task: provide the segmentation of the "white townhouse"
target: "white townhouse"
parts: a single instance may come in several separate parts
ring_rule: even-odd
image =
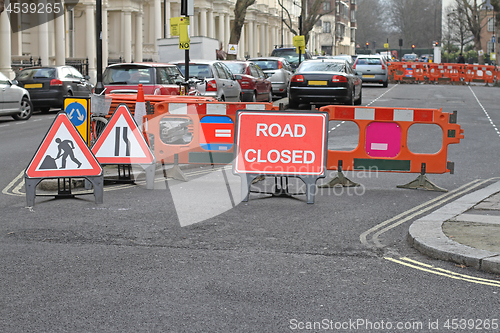
[[[22,8],[26,9],[31,0],[5,0],[5,10],[0,16],[0,71],[12,79],[15,75],[14,69],[22,66],[21,62],[26,63],[40,60],[42,65],[60,65],[81,61],[88,62],[88,72],[94,82],[96,75],[96,36],[95,29],[96,0],[35,0],[38,6],[35,12],[23,13]],[[180,16],[180,0],[102,0],[102,12],[103,68],[110,62],[123,62],[158,61],[156,41],[162,38],[170,38],[170,18]],[[286,26],[281,24],[283,14],[277,0],[257,0],[256,4],[248,8],[245,22],[238,47],[238,59],[269,55],[274,47],[282,45],[291,46],[293,35]],[[190,36],[204,36],[218,39],[223,50],[227,51],[236,0],[194,0],[194,15],[191,19]],[[312,52],[322,50],[320,36],[324,35],[323,26],[319,24],[311,31],[308,48]],[[284,4],[291,14],[296,26],[300,13],[300,2],[295,0],[284,0]],[[347,54],[350,49],[354,51],[352,39],[348,37],[343,39],[337,38],[334,43],[335,49]],[[61,5],[63,15],[55,15],[54,10],[55,2]],[[326,0],[329,5],[336,3],[343,6],[350,1]],[[49,6],[52,10],[38,11]],[[349,27],[341,33],[350,32]],[[339,27],[346,25],[342,21]]]

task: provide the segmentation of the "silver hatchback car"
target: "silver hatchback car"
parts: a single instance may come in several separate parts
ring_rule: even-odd
[[[358,55],[353,67],[356,71],[362,73],[362,79],[363,83],[381,83],[384,87],[388,87],[388,66],[383,57],[379,55]]]
[[[277,95],[279,96],[286,97],[291,78],[293,74],[293,70],[289,62],[285,58],[279,57],[261,57],[257,58],[252,58],[248,60],[258,65],[264,72],[268,77],[272,84],[272,89],[273,95]]]
[[[0,116],[12,116],[16,120],[28,120],[32,116],[33,110],[33,106],[31,101],[29,92],[27,90],[16,85],[18,81],[8,79],[4,74],[0,72]]]
[[[189,78],[193,78],[205,81],[197,84],[197,89],[203,97],[204,96],[213,97],[221,101],[236,102],[240,102],[242,93],[241,88],[237,80],[238,76],[235,76],[230,70],[222,61],[212,60],[191,60],[189,64]],[[185,75],[185,61],[177,61],[173,63],[179,68],[183,75]]]

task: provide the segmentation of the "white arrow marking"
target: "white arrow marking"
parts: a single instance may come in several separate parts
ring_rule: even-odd
[[[77,119],[78,117],[78,120],[83,121],[85,119],[85,115],[84,114],[80,114],[79,110],[77,110],[78,115]]]
[[[73,112],[75,111],[74,107],[69,114],[69,118],[72,119]]]

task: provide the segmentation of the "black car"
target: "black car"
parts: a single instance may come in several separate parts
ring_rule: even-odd
[[[297,69],[291,80],[288,94],[290,108],[297,108],[300,103],[326,104],[330,104],[334,102],[339,102],[351,105],[360,105],[362,100],[362,81],[360,77],[361,73],[355,72],[347,61],[338,59],[322,59],[318,60],[309,60],[301,64]]]
[[[46,67],[34,67],[21,70],[15,79],[19,82],[19,86],[23,87],[29,91],[34,108],[46,113],[52,108],[63,108],[64,104],[64,97],[88,97],[93,88],[89,81],[90,77],[82,75],[78,70],[71,66],[50,66]]]
[[[295,47],[285,47],[283,48],[277,48],[272,50],[271,55],[273,57],[282,57],[286,59],[290,64],[292,68],[292,69],[296,69],[299,65],[299,55],[297,52]],[[312,56],[310,52],[306,49],[302,55],[301,53],[301,62],[307,60],[312,59]]]

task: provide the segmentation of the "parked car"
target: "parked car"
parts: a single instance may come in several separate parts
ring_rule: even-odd
[[[242,101],[254,102],[259,101],[272,102],[272,86],[271,82],[259,66],[252,62],[246,61],[234,61],[230,60],[224,62],[231,71],[234,74],[238,75],[238,82],[240,85],[242,92]]]
[[[257,66],[261,68],[268,77],[271,82],[272,86],[272,91],[274,95],[278,95],[286,98],[290,80],[293,74],[293,70],[289,62],[285,58],[279,57],[260,57],[258,58],[252,58],[248,61],[254,62]]]
[[[381,83],[384,87],[388,87],[388,66],[382,56],[378,55],[358,55],[358,56],[353,66],[355,70],[362,73],[362,81],[369,83]]]
[[[271,56],[276,57],[282,57],[286,59],[291,65],[291,67],[295,70],[299,65],[299,55],[297,52],[295,47],[287,47],[285,48],[276,48],[272,50],[271,55]],[[301,54],[301,61],[312,59],[312,56],[310,52],[306,49],[304,54]]]
[[[335,59],[342,59],[346,60],[350,63],[351,67],[353,65],[355,61],[351,55],[343,54],[339,54],[341,55],[335,55],[330,58]]]
[[[309,60],[303,63],[298,67],[291,80],[289,90],[289,108],[297,108],[300,103],[329,104],[335,102],[340,102],[350,105],[360,105],[362,101],[362,81],[360,77],[360,73],[356,73],[351,66],[346,60],[338,59],[321,59],[317,60]]]
[[[119,63],[117,64],[109,65],[105,70],[103,74],[103,84],[106,89],[106,93],[137,93],[139,83],[143,85],[144,94],[155,95],[179,95],[181,91],[179,83],[184,81],[183,75],[176,65],[171,64],[159,63]]]
[[[47,112],[52,108],[64,108],[64,98],[72,96],[79,97],[88,97],[93,89],[93,85],[88,81],[91,77],[82,75],[78,70],[71,66],[48,66],[46,67],[33,67],[24,69],[19,72],[16,78],[20,85],[29,91],[32,103],[35,109],[40,109],[43,113]]]
[[[27,120],[31,117],[33,110],[33,106],[31,101],[29,92],[27,90],[16,85],[18,81],[8,79],[4,74],[0,72],[0,116],[12,116],[16,120]]]
[[[423,54],[419,57],[421,58],[417,61],[424,62],[432,62],[433,58],[433,55],[425,54]]]
[[[404,54],[403,59],[404,62],[413,62],[418,61],[418,58],[416,54],[412,53],[413,54]]]
[[[241,100],[241,88],[237,80],[237,78],[226,65],[222,61],[214,60],[192,60],[189,64],[189,78],[193,78],[205,81],[197,84],[197,88],[202,96],[214,97],[221,101],[240,102]],[[185,70],[185,61],[177,61],[173,64],[176,64],[184,76]]]

